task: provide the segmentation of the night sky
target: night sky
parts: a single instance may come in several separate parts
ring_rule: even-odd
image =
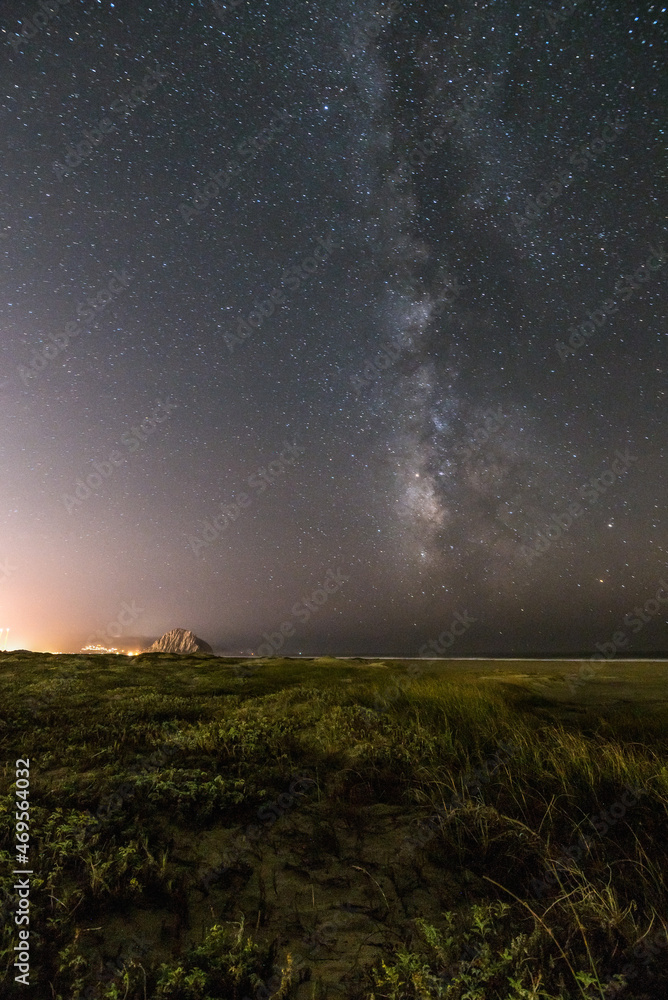
[[[432,656],[594,651],[598,642],[629,653],[666,650],[668,631],[666,368],[668,262],[666,8],[659,4],[458,4],[332,0],[234,0],[229,4],[11,0],[1,10],[2,133],[0,447],[0,620],[7,647],[76,652],[88,643],[135,650],[175,626],[191,629],[222,653]]]

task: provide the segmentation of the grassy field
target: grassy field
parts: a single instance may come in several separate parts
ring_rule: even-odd
[[[4,765],[0,816],[2,935],[1,996],[48,1000],[325,1000],[569,1000],[582,997],[651,1000],[668,997],[668,764],[668,662],[469,661],[302,659],[249,660],[198,656],[73,656],[11,652],[0,654],[0,735]],[[30,759],[30,987],[15,983],[17,889],[15,760]]]

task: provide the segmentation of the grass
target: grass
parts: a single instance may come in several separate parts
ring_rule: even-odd
[[[542,662],[285,659],[258,661],[148,654],[132,660],[122,656],[70,656],[19,652],[0,654],[0,731],[4,764],[0,815],[1,995],[10,998],[28,995],[15,981],[14,760],[30,757],[31,995],[52,1000],[431,1000],[651,1000],[668,995],[668,895],[665,836],[668,795],[668,663],[609,663],[592,679],[569,688],[573,663]]]

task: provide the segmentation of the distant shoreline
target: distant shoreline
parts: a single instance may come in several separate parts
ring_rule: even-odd
[[[491,654],[482,656],[428,657],[377,654],[364,656],[355,654],[341,655],[325,654],[290,654],[261,657],[242,653],[234,654],[200,653],[182,654],[152,651],[149,655],[210,657],[226,660],[286,660],[305,661],[319,659],[346,660],[367,660],[372,661],[383,660],[429,662],[469,662],[492,661],[515,662],[558,662],[591,660],[594,656],[597,662],[652,662],[661,663],[668,662],[668,654],[626,654],[607,657],[599,653],[591,653],[555,655],[546,656],[538,654],[529,654],[521,656],[499,655]],[[59,652],[19,649],[14,650],[0,650],[0,656],[22,653],[35,655],[78,656],[88,657],[117,655],[134,659],[143,655],[148,655],[148,650],[132,655],[124,653]]]

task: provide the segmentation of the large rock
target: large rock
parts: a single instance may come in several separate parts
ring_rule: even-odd
[[[151,645],[145,652],[164,652],[180,654],[187,654],[202,653],[213,654],[213,650],[206,642],[199,638],[191,631],[180,628],[175,628],[165,634]]]

